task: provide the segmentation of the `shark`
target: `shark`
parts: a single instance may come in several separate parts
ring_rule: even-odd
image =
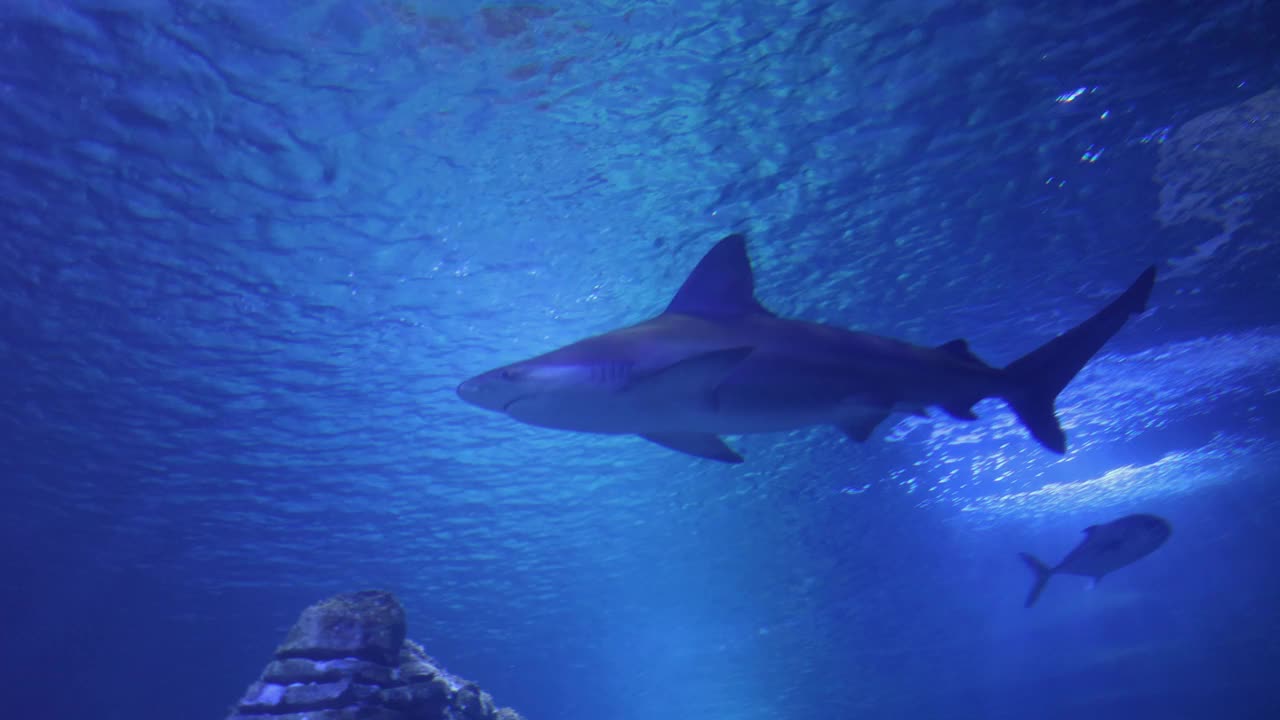
[[[974,404],[991,397],[1005,401],[1034,439],[1054,454],[1066,453],[1066,439],[1055,410],[1056,397],[1130,317],[1144,312],[1155,280],[1155,266],[1149,267],[1121,294],[1089,318],[1002,368],[982,361],[962,338],[931,346],[775,315],[758,302],[744,234],[724,236],[697,264],[663,312],[653,318],[482,373],[457,385],[460,400],[532,426],[584,433],[635,435],[672,450],[713,461],[738,464],[744,460],[721,436],[789,431],[814,426],[834,426],[855,442],[865,442],[891,415],[924,415],[935,408],[958,420],[975,421]]]

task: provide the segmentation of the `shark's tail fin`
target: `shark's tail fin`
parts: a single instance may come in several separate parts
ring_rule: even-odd
[[[1039,442],[1049,449],[1060,454],[1066,451],[1066,439],[1056,417],[1055,404],[1057,396],[1084,366],[1123,325],[1130,316],[1144,311],[1154,283],[1155,270],[1153,266],[1146,269],[1122,295],[1087,320],[1010,364],[1006,369],[1012,383],[1012,390],[1004,397],[1023,424]]]
[[[1034,583],[1023,606],[1029,608],[1034,605],[1052,574],[1052,569],[1033,556],[1027,553],[1019,553],[1019,557],[1026,563],[1035,575]]]

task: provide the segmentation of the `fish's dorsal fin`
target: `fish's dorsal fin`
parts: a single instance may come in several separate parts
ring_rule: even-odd
[[[686,279],[665,312],[720,319],[733,318],[754,314],[769,314],[755,299],[753,274],[746,251],[745,235],[733,234],[722,239],[705,255]]]

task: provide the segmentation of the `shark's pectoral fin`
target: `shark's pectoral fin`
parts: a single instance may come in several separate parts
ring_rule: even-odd
[[[651,433],[640,435],[645,439],[673,450],[698,457],[729,463],[743,463],[743,457],[730,448],[718,436],[706,433]]]
[[[665,396],[690,398],[703,401],[714,411],[716,387],[753,351],[753,347],[736,347],[698,354],[684,359],[655,373],[636,378],[624,391],[642,390]]]

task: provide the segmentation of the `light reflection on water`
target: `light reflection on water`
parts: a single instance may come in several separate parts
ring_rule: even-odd
[[[1142,503],[1189,493],[1209,486],[1227,483],[1276,458],[1280,447],[1275,443],[1235,435],[1217,434],[1206,446],[1193,450],[1170,452],[1151,463],[1139,465],[1122,465],[1095,477],[1075,482],[1052,482],[1034,490],[982,496],[960,505],[962,513],[975,513],[977,522],[992,521],[1009,516],[1037,519],[1084,510],[1129,508]]]
[[[1249,333],[1228,334],[1176,343],[1129,355],[1104,355],[1096,358],[1061,396],[1057,411],[1068,436],[1068,454],[1060,458],[1040,449],[1000,401],[986,400],[977,407],[977,422],[959,422],[943,417],[902,419],[883,440],[908,445],[918,461],[888,473],[891,484],[924,496],[920,505],[948,505],[979,516],[1042,516],[1086,509],[1118,506],[1137,500],[1171,496],[1224,481],[1276,451],[1270,443],[1250,438],[1249,423],[1259,424],[1280,377],[1280,330],[1273,328]],[[1252,415],[1238,415],[1239,403],[1249,403]]]

